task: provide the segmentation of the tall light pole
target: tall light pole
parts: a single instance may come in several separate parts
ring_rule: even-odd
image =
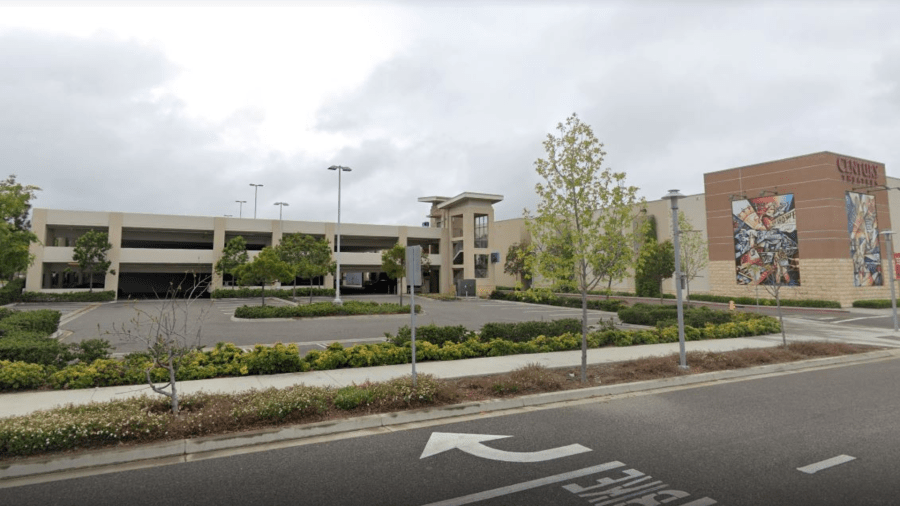
[[[239,218],[242,218],[242,207],[243,203],[246,203],[246,201],[238,200],[234,201],[238,203],[239,203]]]
[[[892,242],[892,236],[894,232],[890,230],[886,230],[879,233],[885,237],[885,241],[887,245],[889,261],[888,273],[888,280],[890,284],[894,332],[898,331],[898,322],[896,298],[894,282],[895,276]]]
[[[262,184],[252,184],[251,182],[250,186],[254,186],[255,188],[254,212],[254,219],[256,219],[257,215],[257,203],[258,187],[260,187],[264,185]]]
[[[283,207],[285,206],[289,206],[289,204],[285,202],[277,202],[273,204],[279,206],[280,206],[279,215],[279,221],[281,233],[283,234],[283,226],[282,215]]]
[[[335,165],[328,167],[328,170],[333,170],[337,171],[339,177],[338,188],[338,204],[337,227],[336,271],[336,296],[333,303],[337,305],[342,305],[342,302],[340,298],[341,274],[341,265],[340,261],[341,249],[341,235],[340,228],[341,222],[340,218],[341,200],[341,173],[345,171],[349,172],[352,168]]]
[[[663,199],[669,199],[671,204],[674,254],[675,269],[674,276],[674,280],[676,287],[677,318],[680,352],[680,369],[687,369],[685,347],[684,322],[682,292],[682,285],[683,275],[680,267],[680,250],[678,222],[678,200],[685,197],[676,189],[670,191]]]

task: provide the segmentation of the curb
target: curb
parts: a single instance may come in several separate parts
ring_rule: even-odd
[[[765,376],[831,367],[852,365],[900,357],[900,348],[858,354],[768,365],[744,369],[721,371],[632,383],[627,383],[529,395],[504,399],[496,399],[445,406],[365,416],[349,419],[308,424],[156,443],[120,449],[97,450],[74,455],[54,455],[34,457],[0,464],[0,488],[17,485],[3,481],[17,478],[24,479],[70,471],[77,471],[153,460],[170,463],[186,462],[199,459],[216,452],[256,447],[265,450],[264,445],[301,440],[316,437],[363,430],[368,430],[443,419],[450,423],[456,417],[550,405],[558,403],[642,392],[662,391],[672,388],[721,381],[751,379]]]

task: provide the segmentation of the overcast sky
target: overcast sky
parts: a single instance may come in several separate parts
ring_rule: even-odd
[[[284,219],[335,221],[337,212],[337,174],[326,167],[337,164],[353,168],[342,179],[342,222],[419,225],[429,210],[417,197],[475,192],[505,195],[495,209],[495,219],[515,218],[536,205],[534,160],[543,155],[542,140],[575,111],[592,128],[607,150],[606,165],[623,172],[648,200],[657,200],[673,187],[687,194],[703,193],[703,173],[826,150],[885,163],[890,176],[900,176],[900,29],[900,4],[891,1],[747,2],[680,1],[568,2],[243,2],[0,2],[0,176],[16,173],[21,182],[41,186],[36,208],[221,216],[240,214],[236,200],[244,200],[243,217],[253,217],[254,183],[259,184],[258,218],[278,218],[277,201],[287,202]]]

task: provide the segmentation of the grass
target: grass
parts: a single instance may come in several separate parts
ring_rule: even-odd
[[[420,373],[415,389],[409,376],[379,383],[367,383],[339,388],[324,388],[299,385],[283,389],[270,389],[229,394],[194,394],[181,397],[182,412],[176,417],[170,413],[167,399],[158,396],[66,407],[14,417],[0,419],[0,461],[24,457],[115,446],[148,443],[339,419],[356,416],[454,404],[472,401],[640,381],[871,351],[876,348],[851,344],[803,342],[790,344],[786,347],[741,350],[721,353],[691,352],[687,354],[688,370],[680,370],[678,354],[588,367],[588,384],[579,382],[580,368],[548,369],[535,363],[505,374],[442,380]]]

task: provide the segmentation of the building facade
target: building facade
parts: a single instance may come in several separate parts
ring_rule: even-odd
[[[892,237],[883,233],[900,221],[900,180],[886,176],[884,164],[829,152],[806,155],[704,174],[705,192],[678,200],[679,210],[708,245],[708,264],[690,283],[690,293],[771,298],[765,286],[777,281],[783,298],[835,300],[846,306],[857,300],[890,297],[888,277],[894,270],[886,241],[897,251]],[[189,272],[212,275],[214,288],[228,281],[213,270],[227,241],[239,235],[246,240],[251,257],[264,247],[277,245],[284,234],[303,233],[335,243],[335,223],[276,220],[70,211],[35,209],[32,216],[33,230],[41,242],[31,247],[36,260],[26,275],[27,291],[67,291],[85,284],[73,260],[74,241],[87,230],[106,231],[113,246],[108,255],[113,271],[94,281],[121,294],[164,291],[170,281]],[[517,278],[502,271],[509,246],[531,240],[522,218],[494,222],[494,206],[503,200],[502,195],[467,192],[454,197],[426,196],[418,200],[431,206],[422,227],[351,224],[341,224],[341,258],[343,286],[360,286],[380,276],[381,252],[396,244],[419,245],[428,253],[430,267],[424,275],[422,291],[467,295],[486,294],[498,286],[515,286]],[[661,199],[644,203],[635,213],[656,217],[659,241],[672,240],[670,201]],[[634,291],[633,276],[627,276],[612,289]],[[665,292],[674,294],[674,283],[670,279],[662,284]],[[331,288],[333,276],[320,281]]]

